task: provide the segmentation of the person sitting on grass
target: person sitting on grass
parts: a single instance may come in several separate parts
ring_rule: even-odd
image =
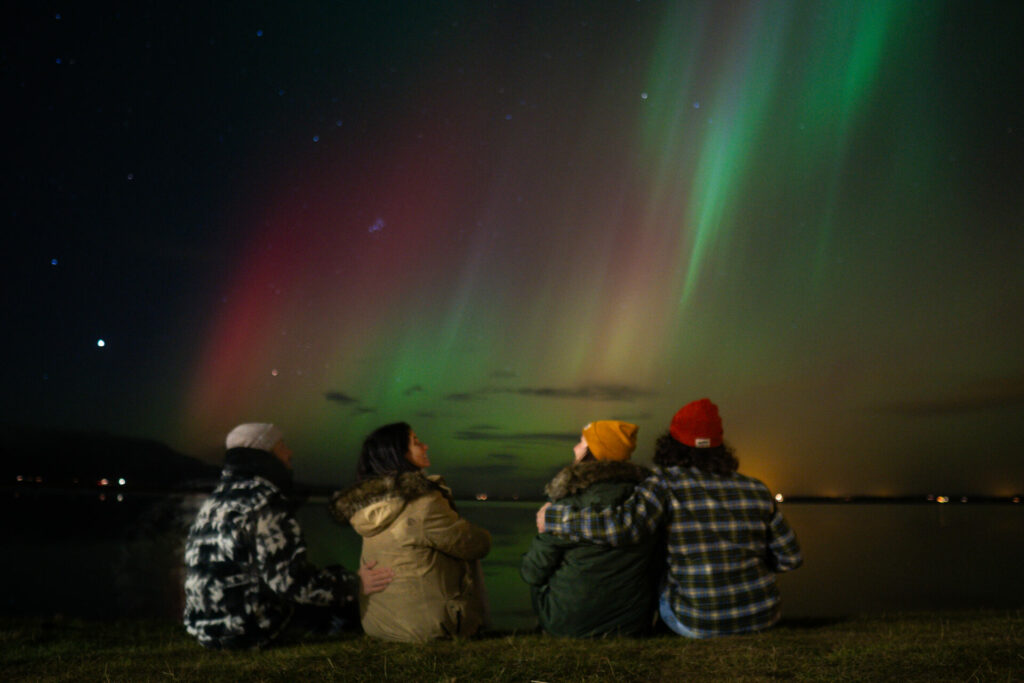
[[[668,628],[683,636],[698,638],[754,632],[769,628],[781,618],[780,599],[774,574],[798,568],[803,560],[795,534],[784,519],[767,487],[761,481],[737,473],[738,463],[731,449],[723,444],[723,429],[717,406],[706,398],[684,405],[673,418],[668,432],[657,440],[653,474],[638,485],[634,493],[620,505],[580,510],[563,502],[547,503],[537,512],[537,529],[576,540],[618,545],[634,543],[667,524],[667,570],[660,590],[659,613]]]
[[[440,477],[422,472],[431,465],[426,446],[407,423],[401,422],[383,426],[366,437],[357,466],[356,484],[331,496],[330,509],[339,523],[349,524],[363,537],[362,562],[380,562],[394,569],[395,580],[388,590],[378,594],[360,596],[360,612],[364,633],[391,641],[420,642],[438,638],[475,635],[488,621],[488,610],[480,561],[491,550],[491,533],[458,515],[451,491]]]
[[[319,570],[308,561],[305,543],[289,499],[292,488],[291,450],[284,444],[282,432],[270,423],[247,423],[238,426],[227,435],[225,463],[219,485],[201,507],[190,529],[185,550],[186,569],[184,623],[187,631],[208,649],[238,649],[263,647],[280,638],[286,630],[297,635],[309,632],[326,634],[344,628],[358,628],[357,596],[384,590],[392,579],[391,569],[362,566],[357,576],[337,565]]]
[[[655,558],[660,539],[651,534],[638,542],[612,547],[540,532],[522,558],[520,575],[530,586],[531,600],[542,630],[556,636],[585,637],[608,635],[642,635],[651,629],[656,605],[656,588],[662,563]],[[649,475],[651,471],[628,461],[636,446],[637,425],[609,420],[590,423],[583,428],[579,443],[574,448],[574,462],[559,472],[545,488],[550,500],[573,509],[606,507],[620,503],[631,495],[635,486]]]

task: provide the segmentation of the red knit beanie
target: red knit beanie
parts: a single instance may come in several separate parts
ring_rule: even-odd
[[[673,417],[670,427],[670,434],[676,441],[692,447],[703,448],[722,446],[723,428],[717,406],[708,399],[704,398],[683,406]]]

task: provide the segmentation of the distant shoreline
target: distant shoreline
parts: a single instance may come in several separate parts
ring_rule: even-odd
[[[81,497],[107,496],[121,494],[125,497],[172,497],[210,494],[216,485],[212,483],[204,483],[193,486],[162,489],[153,487],[136,488],[129,486],[108,485],[104,486],[50,486],[33,482],[0,484],[0,497],[13,498],[58,495]],[[1000,504],[1015,505],[1024,503],[1024,495],[999,496],[971,494],[916,494],[893,496],[884,496],[854,494],[841,496],[789,495],[778,501],[782,505],[814,504],[904,504],[921,505],[944,504]],[[484,503],[530,503],[543,504],[548,498],[525,496],[497,496],[486,494],[479,494],[473,497],[456,497],[457,502]],[[328,498],[338,489],[322,487],[306,487],[298,485],[295,493],[302,498]]]

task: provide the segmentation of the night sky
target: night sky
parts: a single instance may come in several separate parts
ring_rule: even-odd
[[[1024,490],[1024,15],[1024,2],[473,2],[25,3],[5,12],[0,67],[5,103],[3,350],[8,369],[2,423],[148,437],[211,462],[220,459],[225,432],[241,421],[275,421],[285,430],[300,480],[321,485],[348,483],[362,438],[380,424],[406,419],[429,446],[434,466],[461,493],[537,495],[590,420],[620,418],[641,425],[637,461],[645,462],[678,406],[706,395],[718,404],[742,470],[789,494],[1015,493]]]

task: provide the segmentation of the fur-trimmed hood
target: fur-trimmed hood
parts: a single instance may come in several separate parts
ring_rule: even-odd
[[[377,523],[389,524],[404,508],[407,503],[435,492],[441,492],[454,508],[451,491],[439,475],[426,475],[420,472],[406,472],[397,476],[377,477],[365,480],[332,495],[329,504],[329,511],[339,523],[356,525],[354,518],[359,512],[372,505],[382,508],[386,513],[383,517],[376,519]]]
[[[572,464],[561,470],[545,487],[545,491],[551,500],[555,501],[582,493],[595,484],[602,482],[621,482],[638,483],[648,477],[651,473],[647,468],[627,461],[589,461]]]

